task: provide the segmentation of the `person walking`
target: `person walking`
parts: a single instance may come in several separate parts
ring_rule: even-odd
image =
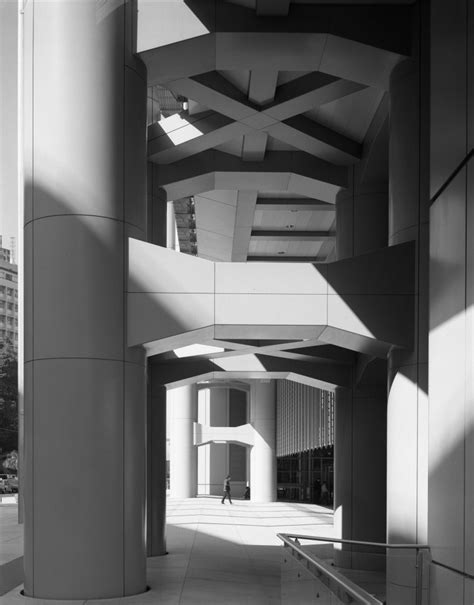
[[[230,504],[232,504],[231,495],[231,491],[230,482],[231,476],[227,475],[224,481],[223,489],[224,491],[223,497],[221,503],[224,505],[225,501],[226,496],[229,500]]]

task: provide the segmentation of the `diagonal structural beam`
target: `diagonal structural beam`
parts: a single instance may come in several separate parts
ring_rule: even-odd
[[[263,130],[255,130],[251,125],[237,121],[213,111],[207,111],[191,116],[171,116],[154,125],[149,131],[148,158],[160,164],[167,164],[213,148],[227,141],[244,136],[242,155],[243,161],[260,161],[264,159],[268,134],[294,147],[317,157],[321,156],[337,164],[345,165],[352,163],[361,156],[361,145],[346,137],[303,116],[296,116],[283,122],[270,124]]]
[[[153,129],[149,129],[148,152],[148,158],[155,163],[168,164],[212,148],[234,138],[253,132],[251,127],[213,111],[207,111],[199,114],[179,118],[172,116],[154,125]]]
[[[342,79],[319,72],[313,72],[280,87],[277,91],[274,103],[264,109],[264,113],[275,120],[282,121],[296,115],[301,114],[314,108],[336,100],[364,89],[365,85],[346,79]]]
[[[295,115],[303,113],[321,105],[336,100],[364,89],[366,85],[318,72],[313,72],[279,87],[276,91],[274,101],[262,108],[250,102],[246,96],[217,72],[209,72],[195,77],[177,79],[168,83],[167,87],[174,92],[185,96],[201,103],[207,107],[234,119],[241,121],[252,116],[264,115],[266,119],[265,124],[290,118]]]
[[[293,119],[271,125],[267,128],[268,134],[281,141],[287,143],[300,150],[315,156],[316,157],[323,157],[334,164],[343,165],[350,165],[360,158],[361,152],[361,146],[355,142],[342,136],[328,128],[321,126],[309,119],[302,116],[295,117],[303,120]]]
[[[360,157],[359,145],[347,138],[302,116],[295,117],[294,113],[301,113],[319,105],[355,92],[365,87],[353,82],[340,80],[325,74],[314,72],[280,87],[276,96],[276,100],[260,109],[258,105],[249,101],[244,94],[217,72],[208,72],[192,78],[180,79],[169,84],[170,89],[179,94],[183,94],[216,112],[206,111],[187,120],[181,116],[181,127],[174,127],[177,117],[173,116],[154,126],[153,134],[159,134],[159,127],[166,130],[161,136],[156,136],[149,144],[149,157],[161,164],[169,163],[214,147],[243,135],[243,161],[263,161],[265,154],[268,134],[316,157],[322,156],[336,164],[347,165]],[[278,72],[269,71],[266,75],[255,69],[251,77],[249,94],[254,101],[263,102],[274,99]],[[167,122],[173,122],[173,129],[167,130]]]
[[[342,157],[346,157],[352,160],[361,158],[362,147],[359,143],[345,136],[302,115],[296,115],[282,122],[286,127],[296,131],[295,142],[298,138],[307,140],[312,144],[315,140],[320,145],[325,146],[325,151],[337,153]],[[297,145],[299,149],[305,150],[299,145]]]
[[[210,72],[197,76],[177,79],[166,84],[171,91],[177,94],[183,95],[235,120],[242,120],[259,112],[258,108],[251,105],[248,101],[247,97],[217,72]]]

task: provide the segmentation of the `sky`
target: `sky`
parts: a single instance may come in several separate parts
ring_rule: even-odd
[[[0,235],[8,237],[17,236],[18,226],[18,169],[17,118],[18,114],[17,105],[18,100],[17,89],[17,16],[18,6],[15,0],[2,0],[0,4]]]

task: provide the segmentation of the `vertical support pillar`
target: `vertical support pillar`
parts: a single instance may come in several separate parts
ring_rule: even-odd
[[[275,435],[276,427],[276,403],[275,380],[266,382],[256,381],[251,382],[250,401],[250,422],[255,430],[255,441],[250,454],[250,485],[251,501],[256,502],[276,502],[276,439]]]
[[[415,57],[404,61],[393,70],[390,83],[390,130],[389,151],[390,161],[389,184],[389,246],[410,241],[416,241],[415,276],[415,330],[413,351],[393,351],[389,356],[387,428],[387,541],[397,543],[425,543],[427,539],[428,477],[428,272],[429,215],[428,170],[425,158],[429,157],[427,146],[428,142],[429,112],[427,86],[423,79],[428,73],[428,65],[424,65],[425,60],[423,14],[419,21],[419,38],[415,45]],[[394,603],[413,603],[415,598],[414,575],[414,558],[392,554],[388,558],[387,581],[387,600]]]
[[[168,225],[167,212],[168,204],[166,191],[158,186],[158,172],[161,167],[151,162],[147,162],[147,201],[148,219],[147,223],[148,227],[147,238],[149,242],[168,248],[167,243],[167,223]]]
[[[147,529],[147,556],[157,556],[166,554],[166,539],[165,535],[166,521],[166,389],[163,385],[163,377],[158,375],[151,362],[148,361],[147,369],[148,377],[147,402]],[[160,167],[148,161],[147,170],[147,238],[150,243],[166,247],[166,240],[167,218],[166,213],[167,203],[166,192],[157,186],[157,171]]]
[[[474,154],[474,12],[471,0],[460,0],[447,4],[439,0],[430,3],[431,79],[430,186],[431,206],[430,210],[429,395],[429,482],[428,537],[433,560],[440,564],[430,566],[430,596],[433,603],[470,603],[474,601],[474,326]]]
[[[172,498],[188,498],[195,497],[197,492],[197,448],[194,444],[194,424],[197,420],[197,385],[193,384],[169,390],[171,415],[172,419],[170,445],[170,492]]]
[[[167,394],[166,389],[157,373],[153,371],[153,365],[149,363],[148,380],[147,417],[147,556],[158,556],[166,554],[166,424],[166,404]]]
[[[229,464],[229,443],[212,443],[208,445],[209,449],[209,456],[208,460],[209,466],[209,494],[214,495],[222,496],[224,479],[230,471]],[[224,388],[214,387],[209,389],[209,426],[229,426],[229,388]]]
[[[146,239],[146,72],[143,64],[133,56],[134,11],[132,3],[48,2],[27,2],[24,7],[25,273],[25,594],[30,597],[65,600],[122,597],[146,590],[144,527],[145,483],[145,358],[142,348],[128,349],[126,337],[127,315],[126,309],[128,237]]]
[[[335,521],[336,535],[344,539],[379,542],[385,542],[386,519],[386,362],[382,360],[375,360],[368,365],[360,381],[350,389],[337,389],[336,396],[335,425],[336,432],[335,445]],[[336,551],[336,561],[339,566],[360,569],[383,569],[385,564],[384,553],[380,551],[344,548]]]
[[[396,351],[389,355],[388,436],[388,540],[395,542],[426,542],[427,500],[427,336],[428,310],[427,306],[428,266],[428,207],[426,193],[420,182],[420,155],[421,151],[420,128],[420,95],[419,68],[415,60],[407,60],[395,68],[391,80],[390,185],[390,207],[389,240],[390,246],[412,240],[417,242],[416,256],[415,313],[415,346],[412,352]]]
[[[384,542],[386,523],[386,378],[387,372],[385,360],[372,360],[360,354],[354,362],[352,389],[338,388],[336,392],[335,421],[335,493],[334,502],[336,535],[341,538],[355,540]],[[336,250],[338,260],[377,250],[387,245],[388,225],[388,192],[386,182],[361,183],[359,174],[353,169],[350,187],[338,194],[336,202],[337,241]],[[337,563],[344,567],[376,569],[383,563],[382,556],[344,548],[335,552]]]

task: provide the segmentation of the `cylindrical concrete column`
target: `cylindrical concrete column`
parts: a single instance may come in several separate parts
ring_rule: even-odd
[[[336,256],[338,260],[366,253],[385,247],[387,243],[388,221],[388,192],[386,183],[363,185],[353,182],[349,188],[340,191],[336,198]]]
[[[277,500],[276,485],[276,454],[275,445],[276,439],[275,435],[276,427],[276,402],[275,381],[271,380],[267,382],[255,381],[251,383],[250,400],[250,422],[255,431],[254,437],[255,441],[250,453],[250,493],[252,502],[273,502]]]
[[[429,113],[421,84],[418,60],[410,59],[398,65],[392,73],[390,85],[390,103],[389,244],[394,245],[410,241],[416,241],[415,274],[415,330],[413,351],[394,351],[389,356],[387,430],[387,541],[397,543],[425,543],[427,539],[428,475],[427,455],[428,441],[428,399],[427,395],[428,343],[428,295],[429,201],[427,172],[423,162],[428,153],[425,147],[429,139],[425,131]],[[387,581],[388,601],[395,604],[414,602],[413,560],[408,561],[394,555],[389,558]]]
[[[197,385],[193,384],[169,390],[171,416],[172,418],[170,444],[170,495],[174,498],[186,498],[195,497],[197,492],[197,448],[194,444],[194,424],[197,420]]]
[[[147,416],[147,556],[157,556],[166,554],[166,539],[165,535],[166,523],[166,405],[167,397],[166,388],[161,382],[161,377],[154,372],[152,364],[149,364],[148,381]]]
[[[91,599],[126,596],[146,590],[144,526],[145,482],[145,359],[141,348],[127,348],[127,236],[146,239],[146,75],[144,65],[131,54],[132,3],[60,2],[36,2],[24,5],[25,256],[25,594],[44,599]]]

